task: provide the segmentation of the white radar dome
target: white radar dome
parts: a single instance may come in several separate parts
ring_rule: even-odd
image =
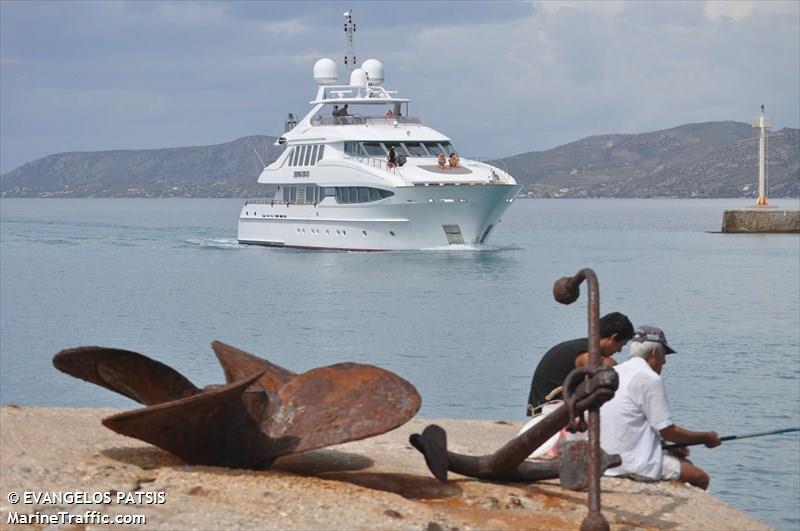
[[[378,59],[368,59],[362,64],[361,68],[366,72],[368,79],[369,85],[380,85],[384,80],[384,66]]]
[[[319,85],[332,85],[337,83],[338,79],[337,65],[331,58],[321,58],[315,64],[313,70],[314,80]]]
[[[367,87],[367,82],[366,73],[361,68],[357,68],[352,71],[350,78],[350,85],[358,87]]]

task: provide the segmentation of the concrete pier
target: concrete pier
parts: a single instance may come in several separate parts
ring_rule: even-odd
[[[101,424],[101,419],[121,411],[109,409],[40,408],[5,406],[0,409],[0,529],[27,531],[35,529],[115,529],[151,531],[179,529],[364,530],[374,531],[421,530],[529,530],[568,531],[578,529],[586,513],[586,494],[562,489],[558,480],[512,484],[477,480],[451,473],[451,481],[441,482],[432,477],[421,455],[408,444],[409,435],[434,422],[446,428],[452,450],[475,456],[492,452],[515,436],[522,423],[442,419],[437,420],[415,419],[389,433],[332,447],[280,457],[270,470],[257,471],[185,464],[177,458],[143,442],[113,433]],[[768,531],[769,527],[699,489],[677,482],[640,483],[628,479],[603,477],[602,510],[613,530],[671,530]],[[126,525],[33,525],[18,523],[21,515],[57,515],[61,511],[73,517],[93,511],[108,517],[146,516],[146,523]],[[86,493],[86,503],[56,502],[39,499],[14,504],[11,494]],[[117,497],[132,494],[163,494],[163,503],[120,503]],[[92,502],[92,493],[109,493],[112,502]]]
[[[781,208],[766,205],[724,210],[722,229],[722,233],[800,233],[800,211],[796,210]]]

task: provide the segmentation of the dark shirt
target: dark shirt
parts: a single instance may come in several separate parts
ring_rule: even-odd
[[[588,338],[580,338],[561,343],[551,348],[542,358],[537,366],[533,376],[528,402],[528,415],[532,414],[531,409],[540,405],[545,402],[545,397],[554,389],[562,385],[567,376],[575,368],[575,361],[578,355],[588,351]]]

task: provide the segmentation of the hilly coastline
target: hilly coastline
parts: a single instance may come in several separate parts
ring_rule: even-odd
[[[531,197],[755,197],[757,190],[757,165],[758,141],[755,130],[748,124],[730,121],[688,124],[665,130],[639,134],[614,134],[593,136],[548,150],[530,152],[499,159],[498,166],[505,166],[523,187],[521,195]],[[275,159],[283,148],[274,146],[275,137],[258,135],[245,137],[223,144],[162,149],[59,153],[37,159],[0,176],[0,191],[3,197],[261,197],[272,193],[268,187],[255,183],[262,166],[255,152],[265,161]],[[800,129],[783,128],[770,134],[768,148],[769,195],[773,197],[800,197]]]

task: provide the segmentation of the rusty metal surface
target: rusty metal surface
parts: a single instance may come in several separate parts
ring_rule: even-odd
[[[247,377],[257,372],[263,372],[263,376],[256,382],[262,389],[272,393],[277,393],[280,388],[291,380],[297,374],[282,367],[230,345],[214,340],[212,344],[212,348],[224,372],[226,383],[231,383]]]
[[[600,373],[602,362],[599,341],[599,285],[597,277],[591,268],[583,268],[572,277],[563,277],[556,282],[553,289],[554,299],[563,304],[570,304],[576,301],[580,295],[579,286],[585,280],[589,286],[588,304],[589,368],[574,369],[565,379],[565,398],[570,384],[579,377],[595,378]],[[605,400],[588,407],[588,463],[585,463],[588,494],[588,503],[589,513],[580,526],[583,531],[607,531],[610,525],[602,514],[600,496],[601,492],[600,481],[603,470],[600,443],[600,429],[599,408]],[[570,429],[575,430],[587,429],[582,415],[576,422],[574,400],[570,399],[573,405],[570,412]],[[577,462],[573,468],[581,465]],[[613,392],[606,400],[613,396]],[[568,454],[568,458],[575,457]]]
[[[61,351],[54,356],[53,363],[56,368],[65,373],[116,392],[145,405],[153,405],[194,395],[200,392],[190,381],[169,366],[137,353],[125,350],[100,347],[81,347]]]
[[[412,385],[393,373],[370,365],[344,363],[315,369],[298,375],[268,361],[221,342],[213,342],[213,348],[223,368],[227,384],[209,386],[201,391],[175,370],[161,363],[134,352],[98,347],[86,347],[61,351],[54,358],[53,363],[59,370],[130,397],[149,406],[103,419],[104,425],[119,433],[149,442],[180,457],[189,463],[247,468],[266,468],[279,456],[375,436],[398,427],[414,416],[421,404],[421,398]]]
[[[570,490],[581,491],[587,491],[589,484],[588,470],[590,465],[590,446],[588,440],[569,440],[559,442],[559,450],[560,460],[558,476],[562,487]],[[621,465],[622,460],[619,455],[612,455],[605,452],[601,449],[601,470],[604,471],[609,468]]]
[[[559,460],[553,460],[538,462],[526,461],[527,457],[552,436],[564,427],[570,419],[570,407],[566,404],[562,404],[532,428],[518,435],[492,454],[483,456],[470,456],[447,451],[447,439],[445,430],[435,425],[430,425],[420,434],[412,434],[409,439],[410,443],[422,453],[430,470],[437,479],[446,480],[448,470],[466,476],[499,481],[533,481],[556,478],[559,474]],[[578,383],[572,395],[574,411],[581,412],[591,407],[598,407],[612,396],[618,385],[618,379],[616,371],[599,371],[588,380]]]
[[[145,441],[180,457],[191,464],[214,465],[237,468],[255,465],[269,455],[270,442],[261,431],[257,422],[249,414],[241,398],[244,391],[261,375],[257,373],[249,378],[234,383],[208,390],[193,396],[107,417],[102,421],[105,426],[118,433]]]
[[[268,432],[274,438],[298,437],[300,442],[295,451],[304,451],[381,434],[397,426],[397,419],[411,419],[420,406],[421,399],[411,384],[388,371],[374,366],[351,363],[341,363],[308,371],[295,377],[279,390],[281,406],[274,418],[269,420],[270,424]]]

